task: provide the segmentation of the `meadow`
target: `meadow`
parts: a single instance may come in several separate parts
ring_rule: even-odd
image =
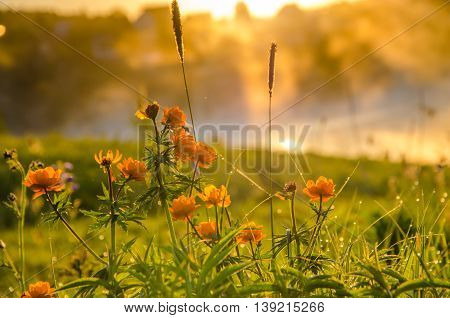
[[[15,137],[5,134],[0,135],[5,163],[0,168],[2,206],[0,210],[0,296],[6,297],[42,298],[59,297],[448,297],[450,288],[448,258],[448,186],[450,179],[445,163],[434,165],[363,158],[348,159],[309,153],[283,152],[272,149],[272,98],[276,92],[276,43],[269,45],[268,82],[267,89],[269,140],[267,149],[230,149],[219,143],[208,144],[196,136],[196,121],[192,110],[185,67],[185,55],[180,12],[175,0],[171,9],[174,34],[186,96],[185,106],[162,105],[147,99],[134,114],[138,121],[145,123],[144,139],[134,142],[88,139],[70,139],[57,135]]]

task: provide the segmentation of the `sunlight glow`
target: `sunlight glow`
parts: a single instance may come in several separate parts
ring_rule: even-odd
[[[6,27],[4,25],[0,24],[0,37],[2,37],[6,32]]]

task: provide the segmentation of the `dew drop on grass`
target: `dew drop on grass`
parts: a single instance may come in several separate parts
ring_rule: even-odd
[[[344,240],[343,236],[342,238],[341,236],[339,239],[340,242],[343,242]]]
[[[359,201],[360,206],[363,202],[361,201]]]
[[[396,198],[398,200],[400,200],[400,196],[397,195]]]
[[[104,235],[100,235],[99,238],[99,240],[104,240],[105,236],[104,238]]]
[[[14,288],[11,286],[10,285],[9,290],[12,294],[14,292]]]
[[[448,197],[448,193],[446,191],[443,195],[444,198],[447,198]]]
[[[282,210],[281,209],[277,209],[277,214],[281,214],[282,212]]]
[[[418,198],[416,198],[416,202],[419,202],[421,200]]]

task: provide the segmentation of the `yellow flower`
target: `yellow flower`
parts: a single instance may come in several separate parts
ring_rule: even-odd
[[[202,239],[205,240],[209,241],[217,239],[217,235],[216,222],[200,222],[195,228],[199,234]]]
[[[140,181],[144,181],[146,176],[147,171],[146,164],[143,162],[130,157],[126,159],[125,159],[120,163],[116,166],[121,173],[126,179]]]
[[[105,168],[117,163],[121,160],[122,156],[122,155],[117,149],[115,155],[112,150],[108,150],[106,154],[107,155],[103,155],[103,150],[100,150],[99,153],[94,155],[95,160],[101,167]]]
[[[55,289],[50,287],[50,283],[40,281],[34,284],[30,284],[27,291],[20,297],[22,298],[53,298],[54,296]]]
[[[183,195],[181,195],[181,196],[173,200],[171,208],[169,208],[169,210],[174,220],[182,220],[187,221],[187,218],[192,218],[193,214],[193,212],[200,206],[195,203],[195,197],[187,197]]]
[[[217,159],[217,155],[213,148],[207,145],[202,142],[198,142],[196,146],[193,158],[193,161],[198,164],[199,167],[207,168],[208,167]]]
[[[312,201],[318,201],[322,199],[323,202],[327,202],[330,198],[334,196],[335,185],[332,179],[328,179],[322,176],[317,179],[316,183],[312,180],[308,180],[306,187],[303,191],[310,199]]]
[[[160,107],[158,103],[156,102],[151,103],[153,104],[148,105],[144,111],[140,110],[136,111],[135,116],[139,119],[143,120],[148,119],[154,120],[156,117],[159,111]]]
[[[204,188],[203,193],[198,194],[201,200],[205,201],[206,208],[210,208],[214,206],[227,207],[231,204],[231,202],[230,195],[227,194],[227,190],[225,186],[222,185],[218,188],[213,185],[209,185]]]
[[[175,156],[178,160],[185,161],[192,160],[195,153],[196,147],[197,145],[193,136],[187,133],[185,129],[179,127],[174,133],[171,138],[174,145]]]
[[[236,236],[236,242],[239,244],[244,244],[249,242],[253,242],[257,243],[261,241],[265,236],[263,233],[263,226],[258,226],[253,222],[249,222],[251,223],[246,224],[245,228]]]
[[[65,186],[61,178],[62,170],[58,169],[56,170],[52,167],[47,167],[43,169],[38,169],[34,171],[29,171],[24,181],[24,185],[29,188],[34,192],[33,199],[34,199],[48,192],[54,191],[58,192],[63,190]]]
[[[162,124],[169,126],[172,128],[177,128],[184,127],[186,124],[186,116],[182,110],[177,106],[173,107],[164,109],[164,113],[163,117],[161,121]]]

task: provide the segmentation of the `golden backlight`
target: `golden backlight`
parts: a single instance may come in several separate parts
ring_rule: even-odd
[[[296,4],[303,8],[313,8],[318,7],[332,3],[339,2],[339,0],[264,0],[238,0],[216,1],[192,0],[179,1],[180,5],[184,10],[192,12],[199,11],[209,11],[216,17],[228,17],[233,15],[236,4],[242,2],[247,5],[252,15],[259,16],[270,16],[275,14],[283,6],[291,3]]]

